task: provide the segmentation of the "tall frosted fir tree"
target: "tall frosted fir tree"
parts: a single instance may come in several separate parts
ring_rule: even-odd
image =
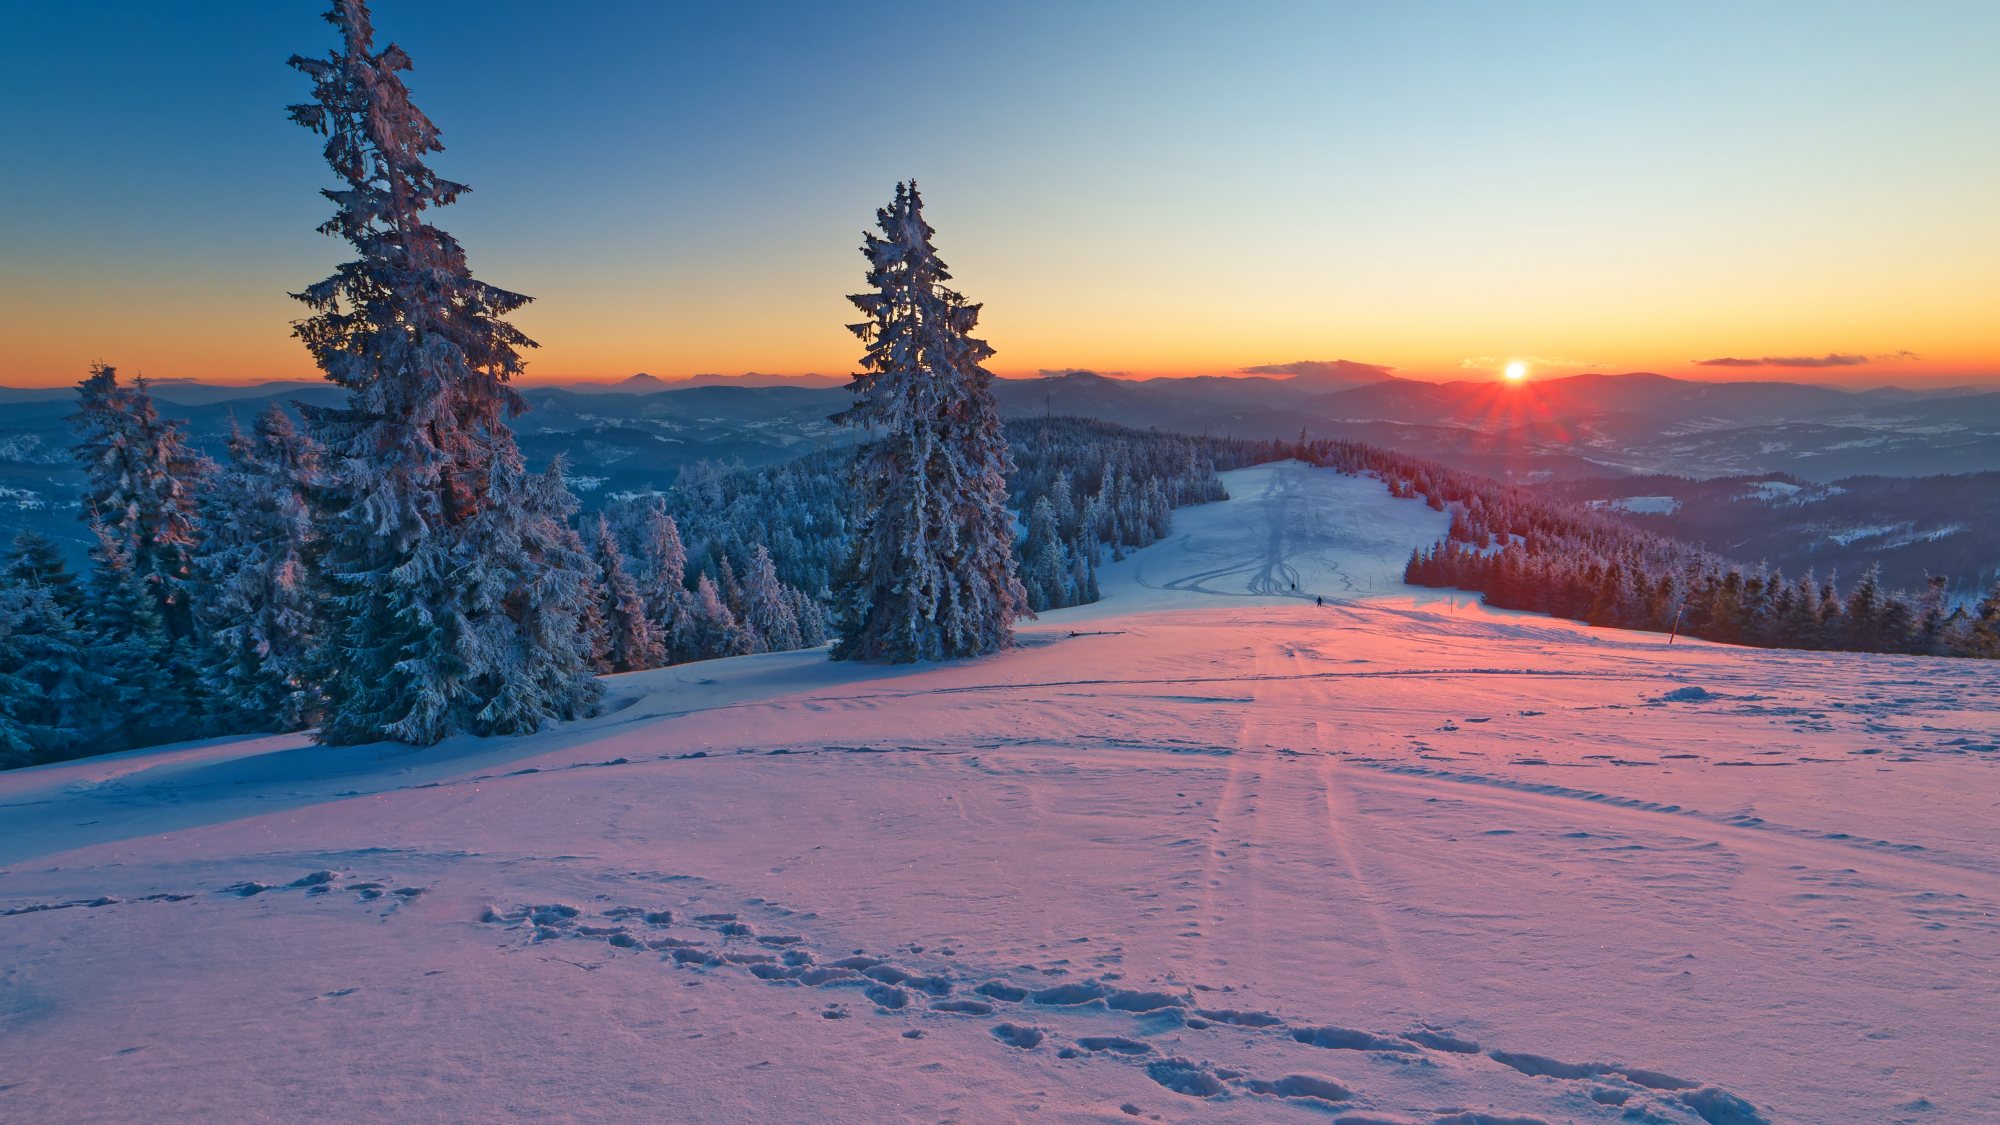
[[[327,449],[327,484],[318,493],[333,621],[319,658],[326,711],[320,738],[339,744],[387,738],[426,745],[456,732],[518,734],[590,711],[598,697],[585,638],[572,626],[591,598],[588,561],[562,522],[575,505],[556,475],[527,473],[507,420],[526,408],[508,384],[523,368],[520,350],[534,345],[504,319],[530,299],[475,280],[457,241],[425,220],[428,209],[453,203],[468,188],[436,176],[423,159],[442,148],[434,125],[412,104],[400,74],[412,65],[399,46],[376,49],[364,0],[336,0],[325,18],[340,32],[340,47],[325,57],[290,60],[313,83],[313,101],[290,108],[291,119],[326,137],[323,155],[343,186],[323,192],[337,211],[319,230],[349,242],[358,256],[297,296],[313,313],[294,327],[330,381],[351,391],[346,408],[311,413],[314,434]]]
[[[229,458],[202,499],[204,538],[193,565],[204,586],[200,609],[206,621],[209,649],[202,673],[215,723],[222,731],[299,730],[318,720],[318,695],[308,673],[319,614],[319,588],[312,560],[319,548],[305,492],[320,475],[320,449],[296,428],[284,410],[273,403],[256,421],[250,434],[233,427],[228,443]]]
[[[197,623],[191,599],[193,551],[200,537],[195,496],[215,467],[187,444],[184,423],[160,418],[143,378],[132,384],[121,384],[113,368],[99,363],[78,386],[78,411],[69,419],[77,437],[71,451],[88,477],[81,510],[85,519],[102,524],[113,540],[129,553],[138,580],[154,600],[169,641],[190,654],[195,648]]]
[[[627,569],[623,554],[607,519],[600,513],[596,521],[591,547],[599,573],[599,591],[605,643],[601,662],[605,671],[628,672],[658,667],[666,662],[665,650],[647,613],[644,597]]]
[[[92,526],[98,542],[92,552],[90,661],[93,669],[108,678],[112,688],[99,699],[104,708],[97,717],[106,748],[143,746],[191,736],[189,705],[178,684],[175,651],[163,625],[159,607],[136,566],[131,545],[121,542],[108,526],[99,521]]]
[[[833,650],[834,659],[879,659],[899,663],[977,655],[1012,647],[1013,621],[1027,611],[1027,598],[1015,572],[1005,476],[1013,467],[984,361],[994,351],[972,335],[981,308],[945,286],[951,275],[937,255],[915,183],[898,184],[892,204],[876,212],[880,234],[867,233],[862,247],[872,291],[849,297],[866,318],[849,329],[867,345],[860,372],[850,385],[857,401],[839,420],[884,431],[856,460],[857,523],[850,557],[837,594],[840,638]]]

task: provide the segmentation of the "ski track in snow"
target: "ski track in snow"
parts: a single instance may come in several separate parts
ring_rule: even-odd
[[[1531,1122],[1965,1121],[2000,1118],[1990,1013],[2000,1001],[2000,897],[1991,668],[1960,662],[1742,650],[1501,613],[1395,583],[1408,547],[1440,532],[1443,516],[1364,481],[1283,464],[1228,474],[1235,501],[1179,512],[1173,537],[1105,571],[1106,601],[1029,624],[1016,654],[920,669],[831,667],[812,654],[778,654],[615,677],[606,715],[528,740],[454,740],[432,750],[312,747],[295,738],[218,740],[0,775],[0,1119],[295,1119],[314,1116],[750,1120],[1318,1120],[1473,1125]]]

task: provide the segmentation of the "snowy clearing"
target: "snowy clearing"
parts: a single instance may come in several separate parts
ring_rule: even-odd
[[[835,666],[815,651],[740,658],[615,677],[604,716],[531,738],[330,749],[291,736],[182,745],[0,774],[0,1118],[15,1120],[231,1119],[941,1120],[1562,1122],[1965,1121],[2000,1119],[2000,773],[1993,667],[1973,661],[1743,650],[1490,610],[1397,581],[1408,550],[1441,534],[1446,517],[1368,481],[1285,463],[1224,474],[1235,500],[1177,512],[1173,537],[1104,570],[1104,601],[1025,624],[1022,649],[992,659],[920,668]]]
[[[1753,482],[1748,487],[1744,497],[1773,501],[1791,499],[1806,490],[1800,486],[1786,481],[1770,480]]]
[[[1596,500],[1588,502],[1590,507],[1620,510],[1636,514],[1652,514],[1669,515],[1679,511],[1682,505],[1680,500],[1671,496],[1636,496],[1607,500]]]

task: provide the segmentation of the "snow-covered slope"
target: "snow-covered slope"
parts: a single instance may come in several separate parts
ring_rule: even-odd
[[[1408,548],[1441,532],[1444,517],[1367,481],[1281,464],[1228,475],[1235,501],[1177,513],[1174,538],[1106,569],[1106,601],[1026,625],[1021,650],[990,660],[914,669],[830,665],[816,652],[758,656],[614,678],[609,714],[534,738],[332,750],[276,737],[174,746],[0,776],[0,1119],[1072,1120],[1633,1121],[1968,1121],[2000,1119],[1999,726],[1990,664],[1736,649],[1507,614],[1394,582]]]

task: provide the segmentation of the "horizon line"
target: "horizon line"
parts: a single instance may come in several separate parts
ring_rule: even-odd
[[[1565,370],[1559,373],[1530,373],[1525,384],[1562,382],[1583,377],[1618,378],[1649,377],[1684,382],[1726,384],[1779,383],[1855,392],[1876,389],[1937,390],[1959,388],[2000,390],[2000,373],[1961,375],[1901,371],[1876,374],[1854,371],[1844,377],[1829,377],[1822,369],[1814,369],[1817,378],[1787,377],[1792,370],[1730,366],[1731,375],[1676,374],[1637,368],[1626,370]],[[753,370],[736,373],[705,371],[669,376],[640,371],[625,374],[531,375],[511,381],[518,387],[610,386],[647,378],[672,388],[701,381],[741,382],[752,379],[785,382],[848,380],[852,373],[815,371],[779,372]],[[1081,374],[1122,382],[1174,381],[1192,379],[1267,379],[1280,382],[1312,377],[1308,374],[1249,369],[1172,371],[1105,370],[1080,367],[995,370],[994,377],[1014,382]],[[1506,383],[1499,372],[1407,372],[1385,365],[1327,361],[1325,365],[1356,369],[1351,379],[1358,385],[1391,380],[1447,385],[1458,383]],[[219,388],[251,388],[273,384],[316,384],[328,381],[317,375],[280,375],[242,379],[189,376],[150,376],[135,371],[131,378],[143,378],[153,386],[192,385]],[[73,388],[77,380],[0,382],[0,390],[27,391]]]

